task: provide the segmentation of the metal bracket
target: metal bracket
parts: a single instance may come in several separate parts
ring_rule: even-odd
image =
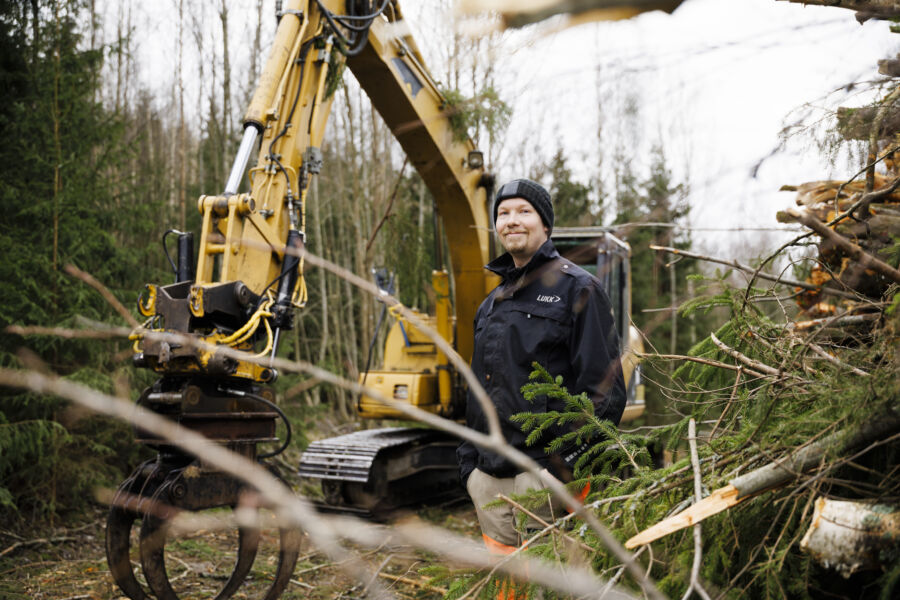
[[[309,173],[315,174],[319,174],[323,165],[323,155],[320,148],[314,146],[310,146],[305,151],[303,159],[303,166],[308,169]]]

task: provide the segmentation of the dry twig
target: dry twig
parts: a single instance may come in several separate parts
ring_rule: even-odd
[[[741,369],[745,372],[757,377],[767,377],[764,373],[751,369],[747,369],[743,367],[729,364],[711,359],[686,355],[658,354],[650,353],[634,353],[640,358],[657,358],[673,360],[685,360],[698,363],[734,371]]]
[[[797,380],[806,381],[795,375],[781,371],[749,357],[730,347],[719,340],[714,333],[710,333],[710,337],[716,346],[743,364],[751,368],[776,378],[788,377]]]
[[[694,555],[689,586],[681,600],[687,600],[693,590],[705,600],[711,600],[708,594],[699,582],[699,572],[702,561],[702,525],[698,522],[693,527]],[[696,441],[696,421],[691,417],[688,427],[688,438],[691,462],[694,473],[694,489],[695,503],[699,503],[702,499],[702,479]]]
[[[819,356],[838,367],[848,369],[853,373],[860,376],[869,376],[869,373],[841,361],[828,353],[822,348],[816,344],[810,341],[808,344],[809,348]]]
[[[445,588],[432,586],[423,581],[401,576],[394,575],[382,572],[378,572],[377,576],[382,578],[401,583],[423,589],[432,592],[446,595],[449,591]]]
[[[134,317],[110,291],[106,286],[101,283],[90,274],[83,271],[71,264],[65,266],[64,270],[70,275],[83,281],[99,292],[103,297],[126,321],[131,327],[137,327],[140,325]]]
[[[593,554],[596,550],[583,542],[572,537],[564,532],[562,532],[556,524],[550,524],[536,514],[509,497],[503,494],[498,494],[498,498],[511,505],[539,523],[550,531],[555,530],[565,538],[588,552]]]
[[[6,548],[0,553],[0,558],[12,552],[18,548],[22,547],[56,543],[75,540],[78,538],[71,536],[56,536],[58,537],[36,539],[32,540],[25,540],[16,542]]]
[[[843,290],[831,288],[826,288],[810,283],[792,280],[770,275],[736,261],[707,256],[675,248],[653,245],[649,245],[650,249],[658,251],[663,251],[687,257],[728,266],[750,274],[755,274],[756,277],[780,284],[838,296],[850,299],[858,299],[857,295]]]

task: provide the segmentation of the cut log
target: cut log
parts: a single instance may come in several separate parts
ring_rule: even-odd
[[[625,548],[630,549],[652,542],[664,536],[694,524],[734,506],[759,494],[782,486],[820,463],[828,451],[836,447],[841,452],[846,452],[896,433],[900,428],[900,415],[890,412],[868,422],[853,433],[838,432],[800,449],[784,458],[731,480],[728,485],[714,491],[707,497],[684,510],[644,530],[625,542]]]
[[[859,570],[884,567],[884,559],[896,556],[900,546],[900,511],[898,507],[853,501],[830,500],[820,496],[816,501],[811,524],[800,545],[825,567],[835,569],[846,578]]]
[[[896,283],[900,283],[900,272],[890,265],[866,252],[862,248],[836,233],[812,215],[806,212],[791,208],[785,212],[807,227],[819,234],[823,239],[831,242],[850,258],[858,262],[867,269],[871,269]]]
[[[900,77],[900,59],[883,59],[878,61],[878,70],[880,74],[892,77]]]
[[[838,224],[835,229],[838,233],[848,236],[859,238],[872,238],[879,239],[885,242],[891,242],[891,237],[900,237],[900,216],[877,214],[864,222],[854,221],[847,219]]]
[[[874,18],[881,19],[887,19],[900,17],[900,2],[897,0],[787,0],[790,2],[799,3],[805,5],[817,5],[848,9],[857,12],[856,18],[861,22],[866,19]]]
[[[845,181],[835,180],[824,180],[803,183],[799,185],[783,185],[779,190],[784,191],[796,191],[797,195],[795,200],[797,205],[811,207],[821,205],[825,208],[834,209],[835,197],[839,189],[838,206],[841,211],[846,210],[861,194],[865,192],[866,184],[864,180]],[[875,190],[887,188],[892,182],[893,178],[881,173],[875,173]],[[889,202],[900,202],[900,191],[896,191],[879,200],[885,200]],[[898,130],[900,130],[900,122],[898,122]]]

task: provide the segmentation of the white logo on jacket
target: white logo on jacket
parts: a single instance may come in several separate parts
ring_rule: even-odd
[[[537,301],[542,302],[549,303],[553,303],[561,301],[560,297],[555,295],[549,296],[551,295],[538,295]]]

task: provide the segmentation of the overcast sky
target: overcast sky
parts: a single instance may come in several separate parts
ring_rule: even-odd
[[[786,234],[747,231],[707,232],[702,229],[777,228],[774,212],[793,203],[793,194],[777,191],[782,185],[829,178],[844,178],[857,170],[859,157],[848,153],[826,158],[816,145],[837,106],[860,106],[873,99],[866,83],[844,91],[845,83],[878,81],[876,61],[900,52],[900,36],[890,33],[887,24],[878,20],[858,25],[852,11],[765,0],[688,0],[673,14],[649,13],[630,20],[560,29],[560,19],[506,34],[494,60],[501,94],[515,111],[495,166],[499,179],[515,178],[562,147],[579,178],[586,182],[596,176],[601,158],[609,171],[613,146],[623,144],[639,170],[654,143],[662,145],[677,180],[689,183],[694,238],[702,250],[746,258],[766,239],[773,245]],[[177,58],[174,1],[135,4],[140,77],[162,97],[170,97]],[[444,56],[437,31],[451,23],[447,0],[401,2],[427,58]],[[249,1],[236,4],[232,15],[232,63],[247,65],[254,17]],[[209,49],[220,26],[214,9],[203,2],[191,3],[192,17],[206,24]],[[621,108],[629,95],[637,99],[638,113],[629,126]],[[797,121],[813,127],[799,130],[781,147],[782,128]],[[269,36],[274,28],[273,0],[263,8]],[[196,51],[192,45],[187,49],[187,62],[196,65]],[[113,16],[121,4],[113,2],[106,9]],[[602,143],[596,135],[601,118],[604,132]],[[436,75],[445,71],[441,65],[431,64]]]
[[[633,148],[635,162],[645,161],[650,147],[661,142],[676,178],[690,184],[691,225],[697,228],[777,228],[775,212],[793,203],[795,194],[777,191],[782,185],[822,179],[850,177],[859,167],[859,156],[848,153],[826,158],[815,144],[834,121],[831,113],[838,106],[860,106],[874,98],[865,83],[846,92],[845,83],[878,81],[876,60],[894,56],[900,49],[900,37],[879,20],[859,25],[852,11],[765,0],[688,0],[673,14],[651,13],[623,22],[589,24],[552,33],[533,27],[530,44],[515,43],[504,83],[515,100],[515,113],[504,148],[506,160],[497,165],[501,178],[516,176],[515,148],[541,146],[548,157],[559,145],[572,157],[585,179],[595,172],[598,156],[609,155],[617,139]],[[744,246],[754,255],[762,237],[776,244],[786,234],[751,232],[697,232],[693,235],[703,250],[745,257]],[[639,111],[636,125],[629,129],[621,116],[621,105],[627,93],[635,94]],[[779,151],[785,125],[803,122]],[[597,124],[603,115],[604,146],[597,142]]]

